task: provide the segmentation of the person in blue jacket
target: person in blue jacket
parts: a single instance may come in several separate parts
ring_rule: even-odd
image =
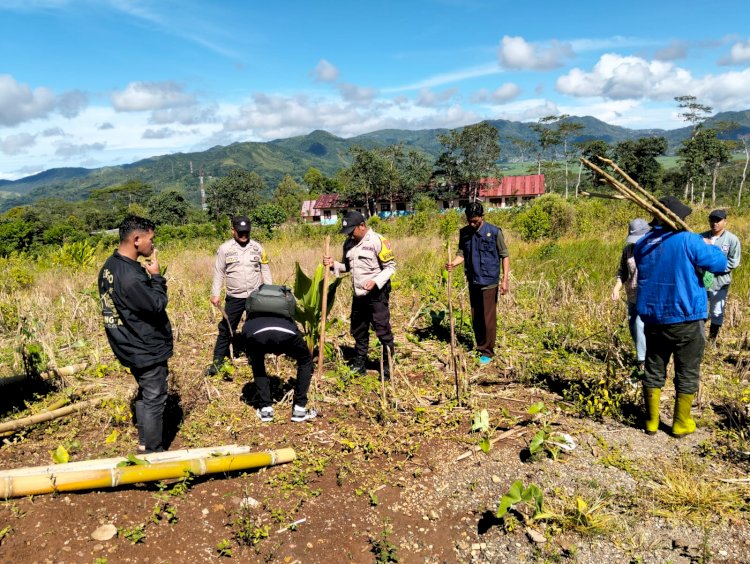
[[[655,217],[652,229],[635,244],[634,254],[638,275],[637,312],[643,321],[646,340],[646,359],[643,386],[646,414],[645,432],[654,435],[659,427],[659,400],[666,378],[666,369],[670,358],[674,357],[676,395],[672,431],[672,435],[678,438],[694,432],[696,425],[689,412],[699,384],[700,370],[705,344],[705,324],[708,308],[706,290],[703,283],[703,271],[722,272],[727,271],[727,259],[720,249],[707,243],[700,235],[686,231],[676,231]],[[658,200],[667,208],[684,220],[693,210],[672,195]]]

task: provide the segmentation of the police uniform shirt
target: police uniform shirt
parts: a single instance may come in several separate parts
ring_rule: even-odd
[[[251,240],[244,247],[235,240],[231,239],[222,244],[217,250],[211,295],[218,297],[221,293],[222,285],[226,284],[226,295],[237,298],[245,298],[262,284],[272,284],[272,279],[267,257],[263,248],[257,241]]]
[[[396,268],[396,261],[389,241],[369,228],[363,238],[358,242],[349,248],[345,248],[345,263],[334,261],[333,267],[335,275],[339,276],[344,272],[350,271],[352,276],[352,284],[356,296],[364,296],[368,292],[362,287],[366,281],[373,280],[378,288],[383,288],[395,272]]]

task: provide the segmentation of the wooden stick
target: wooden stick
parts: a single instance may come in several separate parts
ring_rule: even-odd
[[[490,445],[493,445],[499,441],[506,438],[515,436],[519,436],[525,433],[525,429],[515,427],[505,431],[498,436],[490,440]],[[456,461],[462,460],[481,450],[481,446],[475,445],[470,450],[465,452],[457,457]]]
[[[232,327],[229,319],[225,309],[219,304],[214,305],[221,313],[227,325],[229,332],[230,337],[229,342],[230,360],[234,360],[233,349],[233,341],[234,335]]]
[[[455,346],[455,325],[452,302],[452,268],[448,270],[447,293],[448,308],[450,328],[450,365],[453,369],[455,382],[457,405],[461,406],[461,402],[459,380],[459,373],[456,361]],[[451,263],[453,259],[451,245],[449,241],[447,250],[448,254],[448,262]]]
[[[322,379],[323,371],[324,350],[326,327],[328,292],[329,267],[324,265],[322,302],[321,319],[319,334],[318,368],[317,372],[316,387],[317,389],[317,380]],[[326,236],[324,251],[324,256],[329,256],[330,235]]]

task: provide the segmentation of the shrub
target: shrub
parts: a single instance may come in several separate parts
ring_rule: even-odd
[[[555,194],[546,194],[536,199],[530,207],[517,215],[514,222],[514,227],[524,241],[533,241],[543,239],[557,239],[566,234],[574,225],[576,213],[574,207],[560,196]]]

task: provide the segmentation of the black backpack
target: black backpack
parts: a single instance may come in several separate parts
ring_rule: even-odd
[[[295,313],[296,301],[291,289],[287,286],[281,285],[264,284],[250,294],[246,300],[246,309],[248,316],[271,315],[283,317],[291,320],[295,320]]]

